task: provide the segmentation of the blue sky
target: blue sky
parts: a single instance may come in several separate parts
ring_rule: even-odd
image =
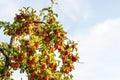
[[[74,40],[78,43],[79,53],[80,57],[81,57],[80,61],[85,63],[84,64],[80,64],[76,63],[76,70],[73,71],[74,76],[74,80],[120,80],[120,32],[120,0],[57,0],[59,4],[58,6],[54,6],[54,11],[58,13],[59,15],[59,21],[64,25],[64,29],[68,32],[68,37],[73,40]],[[48,7],[50,5],[50,1],[48,0],[1,0],[0,3],[0,20],[9,21],[13,21],[14,14],[23,6],[30,6],[34,8],[39,11],[40,9],[44,7]],[[0,31],[0,37],[1,35],[0,41],[4,41],[7,42],[9,41],[9,37],[3,36],[2,31]],[[24,79],[22,80],[27,80],[24,76],[26,75],[20,75],[16,73],[15,73],[13,77],[16,78],[24,77]],[[17,80],[21,80],[19,79],[17,79]]]

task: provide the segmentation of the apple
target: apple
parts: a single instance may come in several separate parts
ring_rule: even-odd
[[[23,25],[26,27],[30,27],[30,22],[27,22]]]
[[[59,48],[58,51],[61,52],[62,50],[63,49]]]
[[[46,55],[49,53],[46,51],[45,50],[43,54]]]
[[[25,45],[30,45],[30,41],[28,40],[26,40],[25,43]]]
[[[39,46],[39,44],[38,43],[34,43],[34,46],[37,50]]]
[[[19,21],[21,19],[21,15],[16,15],[16,19]]]
[[[56,64],[55,66],[54,64],[52,67],[52,71],[53,69],[55,71],[57,68]]]
[[[34,77],[35,76],[31,77],[30,76],[30,80],[35,80]]]
[[[18,30],[17,29],[16,34],[20,36],[22,33],[22,31],[21,30]]]
[[[39,23],[34,23],[34,24],[37,28],[39,25]]]
[[[63,56],[62,59],[62,61],[65,61],[66,57]]]
[[[10,59],[13,60],[16,62],[18,62],[19,61],[17,56],[14,56]]]
[[[44,76],[43,80],[49,80],[49,77],[48,76]]]
[[[51,17],[50,19],[50,24],[52,24],[53,23],[53,19]]]
[[[26,33],[27,34],[29,35],[31,32],[30,30],[27,30]]]
[[[46,64],[49,64],[49,60],[47,58],[46,60]]]
[[[44,70],[48,67],[47,66],[46,64],[42,64],[42,68],[41,66],[42,70]]]
[[[34,58],[30,61],[35,64],[36,62],[37,64],[37,60]]]
[[[29,53],[33,53],[33,52],[32,48],[27,48],[27,52]]]
[[[21,16],[22,18],[27,19],[29,16],[22,13]]]
[[[20,66],[18,62],[14,63],[16,68],[18,68]]]
[[[21,43],[20,48],[23,48],[25,46],[22,44]]]
[[[65,50],[64,55],[68,55],[69,54],[67,50],[66,52]]]
[[[76,57],[72,55],[72,61],[75,62],[77,61],[77,58]]]
[[[36,71],[35,70],[32,74],[32,76],[38,76],[38,72]]]
[[[58,31],[56,31],[55,35],[56,37],[60,37],[60,32]]]
[[[50,40],[50,36],[45,36],[45,41],[49,41]]]
[[[71,63],[67,63],[67,67],[70,67],[71,65]]]
[[[43,80],[42,76],[41,78],[40,76],[39,80]]]
[[[29,65],[33,63],[29,60],[27,60],[27,64]]]
[[[48,35],[50,34],[51,30],[48,30],[46,31]]]
[[[74,43],[72,46],[73,50],[76,46]]]
[[[10,76],[11,75],[9,71],[8,70],[5,74],[5,76],[9,78]]]
[[[68,74],[70,72],[69,69],[65,69],[64,73]]]
[[[10,35],[12,35],[12,29],[9,29],[7,34]]]
[[[59,44],[61,47],[64,43],[64,41],[60,41]]]
[[[69,45],[66,45],[65,49],[69,49]]]
[[[62,37],[65,38],[65,34],[61,34]]]
[[[50,51],[51,52],[53,53],[55,49],[53,48],[51,48]]]
[[[54,47],[56,49],[60,48],[59,47],[58,44],[55,44]]]
[[[23,56],[19,55],[18,59],[21,63],[23,60]]]

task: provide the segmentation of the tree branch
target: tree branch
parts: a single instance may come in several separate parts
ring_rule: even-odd
[[[2,80],[6,79],[5,78],[6,71],[8,71],[10,63],[10,59],[8,55],[5,54],[5,50],[4,49],[0,49],[0,51],[3,55],[5,58],[5,65],[3,69],[1,74]],[[15,36],[14,34],[11,38],[9,47],[12,48],[14,46]],[[2,46],[4,44],[0,42],[0,46]]]
[[[8,56],[6,55],[4,50],[2,49],[0,49],[0,52],[4,55],[5,59],[5,65],[2,71],[1,76],[3,80],[5,77],[6,70],[7,72],[9,67],[10,61],[10,60]]]
[[[10,42],[10,47],[13,47],[14,46],[15,36],[16,35],[12,35]]]

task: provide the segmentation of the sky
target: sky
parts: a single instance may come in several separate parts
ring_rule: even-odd
[[[75,66],[75,70],[72,72],[74,76],[74,80],[120,80],[120,31],[120,0],[56,0],[58,1],[58,5],[53,6],[55,12],[58,13],[59,17],[58,20],[63,24],[64,28],[68,33],[68,37],[72,40],[75,40],[78,44],[78,48],[79,52],[80,60],[81,63],[76,63]],[[4,21],[8,21],[12,22],[13,18],[20,8],[24,7],[30,6],[34,8],[39,12],[40,9],[50,6],[51,4],[49,0],[0,0],[0,20]],[[21,77],[23,77],[23,80],[27,80],[27,79],[24,74],[19,75],[16,71],[13,77],[15,79],[20,80]],[[9,42],[9,37],[3,35],[2,31],[0,31],[0,37],[1,35],[0,41]]]

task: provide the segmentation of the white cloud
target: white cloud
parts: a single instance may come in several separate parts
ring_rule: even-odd
[[[78,42],[79,46],[79,52],[81,57],[81,61],[85,63],[80,65],[77,64],[76,66],[76,70],[73,72],[75,77],[74,80],[80,80],[78,79],[85,80],[119,80],[120,78],[119,73],[120,75],[120,62],[119,64],[120,58],[120,39],[120,18],[116,19],[110,19],[103,22],[104,23],[99,23],[92,27],[87,35],[83,35],[83,37],[81,33],[79,36],[79,32],[75,32],[74,36],[73,34],[71,38]]]
[[[12,21],[12,20],[14,16],[17,11],[18,7],[16,3],[12,1],[8,0],[4,0],[4,1],[1,0],[0,3],[0,20],[4,21],[2,20],[7,21]]]
[[[77,19],[81,17],[81,16],[85,19],[86,19],[90,16],[91,10],[91,8],[88,0],[65,0],[61,1],[62,0],[58,1],[59,4],[57,8],[59,11],[59,13],[64,14],[65,17],[69,19],[70,19],[75,22],[79,20]]]

